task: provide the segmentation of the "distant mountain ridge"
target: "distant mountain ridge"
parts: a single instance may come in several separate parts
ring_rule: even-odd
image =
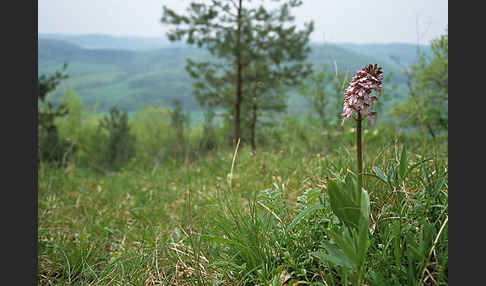
[[[64,41],[86,49],[100,49],[123,50],[139,51],[159,49],[173,44],[163,37],[149,37],[121,36],[115,36],[100,34],[73,35],[65,34],[54,34],[38,33],[38,39],[46,39]]]
[[[71,34],[58,34],[38,33],[38,39],[46,39],[62,41],[76,45],[82,48],[91,49],[114,49],[138,51],[145,50],[154,50],[169,47],[182,47],[187,45],[181,42],[171,42],[162,35],[158,37],[114,36],[102,34],[70,35]],[[390,61],[390,55],[395,55],[404,59],[404,63],[409,64],[416,56],[417,49],[423,52],[430,52],[430,45],[422,45],[402,43],[368,43],[364,44],[348,43],[332,43],[312,42],[313,45],[332,45],[337,46],[362,54],[374,57],[378,59],[384,57]]]
[[[101,35],[72,36],[39,34],[38,45],[38,74],[49,74],[60,68],[65,61],[69,64],[67,71],[70,77],[60,88],[72,88],[89,107],[99,102],[99,109],[103,111],[114,105],[132,111],[144,105],[162,104],[166,106],[171,105],[174,98],[180,98],[186,107],[193,109],[200,109],[192,93],[191,79],[185,71],[186,58],[190,58],[197,61],[210,59],[211,55],[206,50],[179,43],[159,41],[158,46],[147,40],[143,43],[152,43],[152,48],[145,44],[134,44],[138,38],[128,37],[121,38]],[[416,49],[415,45],[402,45],[378,44],[366,45],[348,44],[347,48],[336,44],[318,43],[311,43],[312,52],[307,61],[313,64],[315,70],[320,70],[324,64],[353,72],[369,63],[378,63],[387,74],[393,73],[392,81],[399,84],[404,82],[404,77],[400,71],[401,67],[388,58],[392,55],[396,54],[403,58],[406,65],[411,62]],[[91,44],[91,48],[85,48],[86,40]],[[377,49],[381,53],[376,53],[372,45]]]
[[[402,43],[373,44],[364,44],[344,43],[340,43],[339,46],[341,47],[355,52],[373,57],[377,59],[385,60],[393,62],[397,62],[402,65],[410,65],[416,63],[420,54],[423,53],[427,55],[431,55],[431,49],[429,45],[406,44]]]
[[[66,41],[49,39],[38,39],[38,61],[64,61],[69,62],[74,61],[78,61],[113,64],[114,63],[128,63],[134,59],[136,52],[128,50],[94,49],[87,49]]]

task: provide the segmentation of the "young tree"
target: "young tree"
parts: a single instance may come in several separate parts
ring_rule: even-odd
[[[286,110],[287,106],[286,94],[283,90],[284,83],[282,81],[283,77],[277,76],[270,70],[270,66],[265,64],[264,61],[254,62],[248,67],[245,78],[247,82],[245,93],[249,98],[243,106],[243,112],[247,114],[244,118],[247,118],[247,123],[249,127],[250,139],[251,146],[253,151],[256,151],[256,138],[257,122],[263,118],[271,117],[274,113],[272,112],[282,112]]]
[[[61,104],[56,106],[51,102],[47,100],[48,94],[55,90],[62,80],[68,79],[68,75],[66,74],[67,64],[64,64],[62,71],[56,71],[55,74],[48,77],[46,75],[42,75],[38,78],[37,97],[40,102],[38,110],[38,131],[39,149],[38,160],[58,163],[62,163],[66,157],[74,152],[74,146],[67,141],[59,136],[58,128],[56,125],[55,120],[68,114],[68,109],[66,104]]]
[[[168,36],[171,41],[176,41],[184,39],[190,44],[196,44],[200,47],[205,47],[211,54],[219,59],[211,62],[195,62],[188,60],[186,68],[191,76],[198,80],[195,84],[195,96],[202,103],[209,103],[214,106],[233,107],[234,134],[233,139],[234,145],[241,138],[241,112],[242,102],[247,99],[243,96],[243,88],[246,83],[244,77],[244,72],[251,62],[265,58],[267,63],[271,63],[274,71],[289,75],[302,68],[302,64],[291,65],[286,62],[294,60],[302,60],[310,50],[306,45],[313,28],[312,22],[301,31],[296,31],[296,25],[287,25],[293,21],[288,9],[300,6],[302,2],[298,0],[284,0],[279,9],[269,11],[262,5],[251,5],[252,0],[212,0],[210,4],[194,1],[190,3],[187,15],[179,15],[172,10],[164,6],[163,10],[162,23],[174,25],[174,29],[169,32]]]
[[[213,122],[216,115],[212,107],[208,106],[207,105],[204,115],[203,132],[202,137],[199,143],[199,149],[204,153],[211,151],[215,149],[217,145],[216,138],[216,131]]]
[[[342,106],[341,102],[343,98],[346,86],[346,85],[350,79],[346,70],[338,70],[336,65],[334,69],[324,64],[319,72],[313,72],[307,82],[303,82],[299,87],[300,94],[307,98],[311,105],[313,111],[318,117],[323,129],[329,128],[332,125],[337,125],[337,122],[340,120],[342,111]]]
[[[177,97],[173,102],[174,106],[170,113],[171,123],[172,130],[174,131],[174,140],[175,138],[173,149],[175,157],[181,157],[185,156],[186,144],[184,136],[184,132],[185,126],[189,124],[189,116],[185,113],[183,109],[182,103]]]
[[[136,152],[138,161],[140,161],[155,168],[170,156],[173,151],[171,144],[174,138],[171,126],[171,110],[160,105],[158,106],[145,106],[139,109],[135,112],[131,126],[136,139]]]
[[[408,80],[410,95],[405,101],[398,105],[392,110],[392,114],[400,118],[404,126],[411,127],[425,128],[431,137],[435,138],[440,132],[448,130],[448,33],[431,42],[432,56],[427,57],[423,54],[417,64],[412,66],[409,70],[405,70]]]
[[[311,105],[313,111],[318,117],[322,127],[325,128],[330,119],[330,116],[328,112],[330,103],[333,95],[330,86],[334,80],[333,74],[329,72],[327,65],[324,65],[321,71],[314,73],[309,77],[308,82],[302,83],[299,87],[299,93],[308,99]]]
[[[135,137],[130,132],[130,128],[128,122],[128,114],[124,111],[120,111],[117,107],[113,106],[110,110],[108,115],[106,115],[100,122],[99,127],[106,130],[108,133],[108,138],[106,148],[106,162],[109,168],[116,170],[129,161],[135,154]]]

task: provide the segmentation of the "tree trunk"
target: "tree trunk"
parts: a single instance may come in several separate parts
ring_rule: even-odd
[[[426,124],[426,127],[429,133],[434,140],[435,138],[436,137],[434,132],[431,126],[429,125],[431,124]]]
[[[255,152],[256,150],[256,131],[257,113],[258,108],[255,96],[252,105],[252,114],[251,121],[252,119],[251,126],[251,143],[252,151]]]
[[[234,136],[233,143],[235,147],[240,137],[240,113],[242,98],[242,70],[241,47],[241,30],[242,20],[241,22],[242,14],[242,0],[239,0],[238,13],[238,24],[236,41],[236,52],[235,50],[236,58],[237,75],[236,84],[236,96],[234,110]]]

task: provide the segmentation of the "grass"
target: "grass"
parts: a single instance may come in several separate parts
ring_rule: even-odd
[[[170,163],[146,170],[133,168],[102,176],[87,169],[77,169],[73,164],[63,170],[40,166],[38,189],[38,285],[348,285],[351,281],[343,267],[319,260],[313,253],[326,252],[325,243],[332,243],[328,236],[329,230],[339,228],[342,224],[332,213],[326,194],[327,178],[338,177],[349,168],[354,170],[354,149],[342,146],[329,153],[308,153],[289,146],[276,150],[261,150],[255,155],[247,148],[239,148],[232,170],[233,152],[221,151],[192,163]],[[370,243],[365,264],[365,285],[448,285],[448,172],[447,147],[442,144],[406,144],[393,143],[366,149],[364,158],[365,186],[370,195],[371,207]]]

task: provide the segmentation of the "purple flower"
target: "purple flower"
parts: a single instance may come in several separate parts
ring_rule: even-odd
[[[381,86],[383,79],[381,68],[375,64],[374,66],[370,64],[364,68],[357,71],[357,75],[353,77],[351,82],[346,90],[344,94],[344,103],[342,116],[344,117],[341,125],[343,125],[346,119],[352,118],[353,111],[360,112],[362,118],[368,117],[372,120],[372,124],[374,123],[373,116],[377,113],[369,110],[373,108],[373,102],[377,100],[377,96],[370,96],[371,93],[374,89],[379,97],[381,90],[380,84]]]

